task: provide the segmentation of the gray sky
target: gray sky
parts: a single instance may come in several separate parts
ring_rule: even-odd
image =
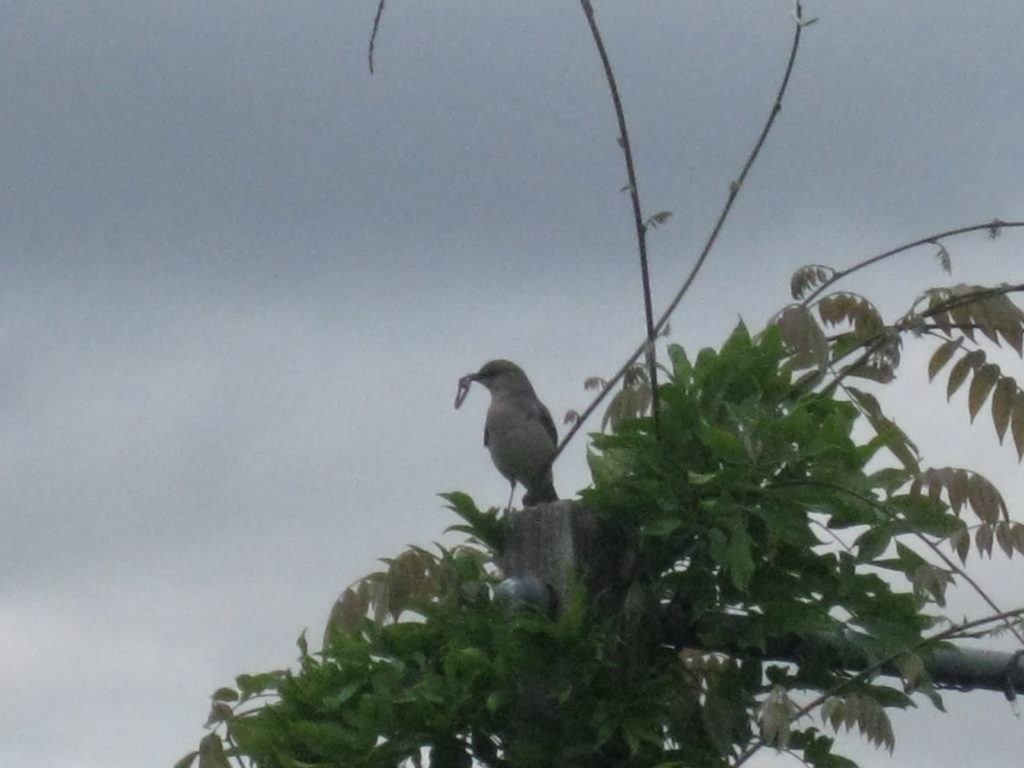
[[[0,377],[3,481],[0,485],[0,738],[7,766],[117,768],[169,765],[199,740],[209,693],[238,674],[286,666],[303,627],[316,639],[336,593],[408,543],[430,544],[452,520],[434,494],[461,488],[485,504],[502,503],[506,488],[481,447],[482,391],[456,414],[451,406],[458,377],[496,355],[520,361],[555,414],[586,404],[585,376],[612,373],[643,336],[638,270],[610,99],[577,2],[389,2],[371,79],[364,58],[375,2],[7,0],[0,29],[0,266]],[[673,338],[689,348],[718,343],[741,315],[757,326],[787,300],[789,274],[807,261],[845,266],[886,248],[953,226],[1023,216],[1024,6],[1017,2],[807,2],[808,28],[784,109],[711,260],[673,322]],[[646,209],[676,214],[649,242],[657,300],[662,307],[684,277],[764,119],[783,70],[792,28],[788,0],[709,2],[595,2],[625,98]],[[923,710],[898,720],[896,757],[855,746],[864,766],[1019,766],[1024,727],[998,694],[948,694],[949,716]],[[912,348],[893,397],[931,465],[987,466],[1012,503],[1024,496],[1020,468],[983,418],[971,429],[962,401],[952,407],[917,374],[933,344]],[[1023,235],[1010,231],[994,243],[981,235],[949,241],[957,282],[1021,281]],[[950,282],[927,248],[849,281],[893,313],[926,287]],[[1021,605],[1019,563],[977,563],[977,576],[1006,608]],[[555,469],[564,496],[588,483],[580,440]],[[953,611],[975,617],[986,611],[966,592]]]

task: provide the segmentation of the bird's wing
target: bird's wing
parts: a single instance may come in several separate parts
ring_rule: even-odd
[[[553,444],[557,445],[558,439],[557,430],[551,415],[547,407],[542,403],[538,402],[539,408],[538,415],[544,428],[551,438]]]

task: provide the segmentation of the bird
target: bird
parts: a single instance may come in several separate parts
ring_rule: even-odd
[[[523,506],[533,506],[539,503],[555,501],[558,497],[554,487],[551,463],[557,444],[557,430],[548,408],[539,400],[525,372],[513,362],[503,359],[495,359],[484,364],[478,371],[463,376],[459,381],[459,390],[456,400],[456,409],[460,406],[472,382],[478,382],[488,389],[491,399],[485,422],[484,442],[497,469],[511,484],[508,508],[510,508],[517,484],[521,483],[526,489],[523,499]]]

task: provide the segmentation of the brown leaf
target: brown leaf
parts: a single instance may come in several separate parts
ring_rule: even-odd
[[[928,373],[930,382],[950,359],[955,351],[961,346],[962,340],[958,339],[945,342],[937,348],[928,363]]]
[[[1005,504],[995,486],[982,475],[976,473],[971,476],[969,486],[969,498],[971,506],[977,516],[985,523],[994,524],[998,521],[1000,511],[1006,512]]]
[[[1012,535],[1014,546],[1020,554],[1024,554],[1024,524],[1018,523],[1012,523]]]
[[[967,472],[962,469],[957,470],[952,470],[946,484],[946,489],[950,505],[958,514],[968,500],[969,494],[970,480]]]
[[[975,539],[975,543],[979,554],[991,557],[993,541],[993,527],[990,525],[982,525],[976,530]]]
[[[1002,521],[995,529],[996,537],[996,541],[1007,557],[1012,557],[1013,551],[1013,539],[1011,525],[1008,521]]]
[[[975,350],[965,355],[955,364],[950,372],[949,378],[947,384],[947,400],[951,399],[955,393],[963,383],[970,371],[983,363],[985,358],[984,353],[979,350]]]
[[[356,591],[351,588],[345,590],[341,598],[334,604],[328,624],[332,627],[347,634],[351,634],[360,628],[368,608],[368,601],[363,590]]]
[[[952,274],[951,260],[949,252],[941,243],[933,242],[939,249],[936,255],[942,269],[948,274]]]
[[[829,722],[834,731],[838,731],[840,725],[842,724],[844,716],[844,703],[841,698],[832,696],[828,699],[822,707],[821,712],[822,719]]]
[[[976,370],[975,374],[969,389],[968,405],[971,421],[973,421],[1001,375],[1000,367],[993,363],[987,363]]]
[[[970,550],[970,539],[969,530],[966,525],[961,525],[949,538],[950,546],[959,557],[962,563],[965,563]]]
[[[822,265],[813,264],[804,266],[795,271],[791,279],[791,295],[796,300],[801,300],[811,291],[831,279],[835,273],[833,268]]]
[[[1019,459],[1024,459],[1024,391],[1018,390],[1013,403],[1011,418],[1011,430],[1017,452]]]
[[[940,471],[930,467],[924,474],[925,483],[928,487],[928,496],[933,500],[939,500],[944,486],[944,474],[945,470]]]
[[[829,349],[828,342],[823,330],[807,308],[799,304],[792,304],[783,309],[771,322],[780,329],[785,343],[793,353],[792,364],[797,369],[814,366],[822,370],[827,362]]]
[[[1015,379],[1004,375],[997,383],[992,399],[991,410],[994,426],[1001,445],[1009,424],[1012,407],[1017,388]]]

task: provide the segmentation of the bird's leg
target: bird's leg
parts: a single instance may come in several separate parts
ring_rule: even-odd
[[[511,510],[512,504],[517,482],[516,480],[511,480],[510,483],[511,487],[510,490],[510,494],[508,502],[506,509],[506,515]]]

